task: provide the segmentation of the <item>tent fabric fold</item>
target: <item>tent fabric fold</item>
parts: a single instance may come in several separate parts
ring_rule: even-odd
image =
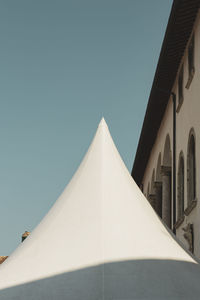
[[[102,119],[95,136],[80,166],[70,182],[47,214],[40,223],[26,239],[0,267],[0,300],[34,299],[49,300],[73,299],[102,300],[114,299],[118,300],[143,299],[199,299],[200,291],[200,268],[198,263],[177,243],[175,239],[162,223],[128,172],[113,142],[104,119]]]

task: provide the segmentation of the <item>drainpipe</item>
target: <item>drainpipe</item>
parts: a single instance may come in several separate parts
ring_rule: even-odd
[[[172,92],[171,92],[173,103],[173,221],[172,223],[173,233],[176,234],[176,230],[174,226],[176,222],[176,94]]]

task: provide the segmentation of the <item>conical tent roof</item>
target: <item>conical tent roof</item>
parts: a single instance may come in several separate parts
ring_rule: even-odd
[[[17,299],[23,300],[38,299],[44,300],[79,299],[83,300],[134,299],[199,299],[200,291],[200,267],[189,254],[184,251],[174,239],[162,223],[129,174],[116,149],[104,120],[102,120],[92,143],[77,172],[49,212],[31,234],[0,267],[0,300]]]

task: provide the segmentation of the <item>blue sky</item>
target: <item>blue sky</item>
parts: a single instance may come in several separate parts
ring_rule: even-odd
[[[131,171],[148,99],[170,11],[173,0],[33,0],[2,0],[0,4],[0,87],[0,201],[1,205],[0,216],[0,255],[9,255],[20,244],[21,235],[25,230],[32,231],[53,204],[73,175],[80,163],[92,139],[100,120],[104,116],[116,145],[127,167]]]

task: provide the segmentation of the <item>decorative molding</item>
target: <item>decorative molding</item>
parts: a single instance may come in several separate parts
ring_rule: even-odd
[[[193,228],[193,224],[189,223],[184,227],[181,229],[185,232],[183,236],[184,236],[184,237],[187,241],[189,245],[189,251],[191,251],[193,253],[194,248],[193,243],[193,234],[194,236]]]
[[[183,216],[179,217],[179,218],[174,225],[174,228],[177,229],[178,229],[183,222],[185,218],[184,214]]]
[[[186,84],[185,88],[189,89],[191,83],[195,73],[195,69],[194,66],[191,70],[190,74],[189,75],[188,80]]]
[[[196,207],[197,203],[197,199],[192,200],[190,203],[189,203],[187,207],[184,211],[185,215],[188,216],[192,210]]]

